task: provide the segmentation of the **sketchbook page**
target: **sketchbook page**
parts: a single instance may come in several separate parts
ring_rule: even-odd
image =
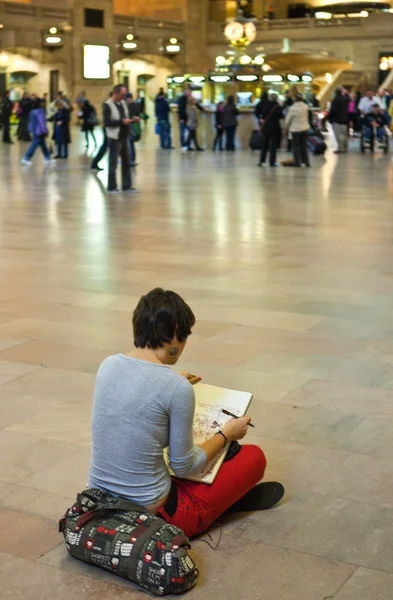
[[[218,430],[222,428],[227,421],[231,420],[232,417],[224,414],[221,410],[224,408],[237,416],[243,416],[247,411],[252,399],[252,393],[236,391],[200,383],[194,386],[196,403],[193,430],[195,444],[200,444],[211,438]],[[192,481],[203,482],[209,484],[213,483],[224,460],[229,447],[228,443],[223,449],[206,467],[204,471],[185,478]]]
[[[195,387],[195,394],[196,404],[193,428],[194,436],[194,442],[199,445],[209,439],[232,418],[222,412],[223,408],[238,416],[244,415],[247,411],[252,399],[252,394],[199,383]],[[224,448],[207,466],[203,472],[195,474],[186,479],[212,484],[214,481],[227,453],[230,444],[227,444]]]

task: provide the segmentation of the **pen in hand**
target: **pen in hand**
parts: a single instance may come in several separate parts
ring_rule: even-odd
[[[221,409],[221,412],[230,417],[238,419],[240,417],[232,413],[225,409]],[[251,423],[247,424],[251,427],[255,427],[256,426]]]

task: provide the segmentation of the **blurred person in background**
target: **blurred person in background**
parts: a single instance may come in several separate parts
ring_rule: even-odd
[[[213,151],[215,151],[218,146],[219,151],[223,151],[223,145],[224,123],[224,102],[221,101],[217,104],[215,116],[215,124],[216,134],[213,145]]]
[[[10,134],[10,119],[12,114],[13,108],[13,103],[10,98],[10,91],[6,91],[3,97],[1,102],[0,109],[1,120],[3,127],[3,143],[8,144],[13,144]]]
[[[33,100],[29,93],[25,91],[19,103],[18,113],[19,121],[17,133],[18,140],[29,142],[31,139],[28,127],[30,113],[33,108]]]
[[[292,139],[294,166],[299,168],[303,163],[306,167],[310,167],[307,145],[307,138],[309,127],[309,109],[306,103],[304,102],[302,94],[298,93],[295,98],[295,102],[289,109],[285,121],[285,129],[290,132]]]
[[[328,116],[328,119],[332,125],[337,144],[336,154],[341,153],[347,153],[348,149],[348,134],[349,112],[349,107],[350,99],[347,93],[342,87],[338,87],[331,105]]]
[[[57,100],[55,104],[56,112],[54,116],[54,122],[55,126],[54,133],[54,140],[57,146],[57,155],[53,158],[60,159],[68,159],[68,146],[71,142],[70,129],[69,125],[70,121],[70,111],[67,104],[62,100]]]
[[[283,117],[282,109],[279,103],[277,94],[272,94],[269,102],[265,107],[261,116],[260,125],[262,136],[262,145],[259,166],[264,165],[266,161],[268,150],[270,155],[269,158],[270,166],[274,167],[278,166],[276,162],[276,155],[282,135],[281,124]]]
[[[187,120],[188,138],[186,144],[186,151],[192,151],[195,149],[191,147],[191,142],[193,142],[197,151],[204,151],[199,145],[197,137],[197,131],[199,123],[198,120],[198,113],[197,100],[193,97],[189,95],[187,102]]]
[[[223,123],[225,131],[226,139],[226,151],[235,151],[235,143],[236,131],[238,124],[238,117],[239,111],[235,103],[235,97],[231,95],[227,97],[227,102],[224,107],[223,112]]]
[[[52,162],[50,158],[50,153],[46,143],[46,139],[48,135],[48,130],[46,122],[46,117],[44,100],[37,99],[33,104],[29,116],[28,129],[32,136],[33,140],[29,148],[21,161],[22,164],[28,166],[32,164],[31,160],[37,148],[40,147],[43,153],[46,163],[48,164]]]
[[[95,107],[92,105],[88,99],[85,99],[84,103],[83,103],[81,112],[82,124],[82,131],[85,135],[85,143],[87,150],[89,146],[89,133],[94,143],[94,150],[97,146],[96,138],[94,132],[95,126],[98,125],[98,120]]]
[[[155,114],[157,121],[158,131],[160,139],[160,147],[163,149],[171,149],[172,147],[171,131],[170,116],[171,111],[169,103],[167,99],[166,94],[162,88],[161,88],[155,100]]]
[[[136,157],[136,151],[135,144],[140,140],[141,136],[141,127],[140,123],[141,113],[141,106],[140,102],[135,101],[132,93],[127,93],[125,98],[127,103],[129,116],[132,121],[130,128],[130,144],[131,162],[131,166],[133,167],[137,166]]]

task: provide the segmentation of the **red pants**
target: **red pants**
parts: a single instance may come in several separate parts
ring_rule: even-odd
[[[259,447],[252,445],[245,445],[237,455],[231,460],[224,462],[213,484],[211,485],[182,480],[175,478],[173,480],[177,488],[178,496],[178,503],[176,513],[170,518],[163,508],[158,513],[165,521],[182,529],[189,538],[207,530],[215,520],[240,499],[262,479],[266,468],[266,459],[264,453]]]

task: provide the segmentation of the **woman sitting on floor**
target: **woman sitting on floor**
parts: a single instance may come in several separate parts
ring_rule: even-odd
[[[177,374],[167,366],[175,364],[181,355],[196,320],[189,306],[174,292],[156,289],[141,298],[133,317],[134,341],[136,350],[111,356],[104,360],[99,369],[96,380],[92,426],[92,456],[89,477],[89,487],[101,489],[136,502],[181,529],[190,537],[204,531],[224,512],[270,509],[283,497],[284,489],[282,485],[274,482],[258,484],[265,472],[266,458],[258,446],[246,445],[232,459],[224,462],[212,486],[179,479],[200,472],[223,448],[228,441],[240,440],[247,434],[250,417],[229,420],[219,432],[198,447],[193,442],[193,421],[195,405],[193,385],[201,379],[189,374]],[[163,456],[163,450],[168,446],[171,467],[177,477],[171,478]]]

